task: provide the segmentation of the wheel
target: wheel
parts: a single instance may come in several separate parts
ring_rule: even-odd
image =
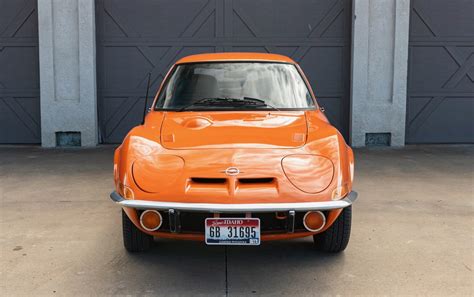
[[[136,252],[145,251],[149,249],[153,241],[153,236],[144,233],[134,225],[125,212],[122,209],[122,217],[123,239],[124,245],[127,251],[132,252]]]
[[[322,233],[313,235],[314,242],[316,249],[324,252],[337,253],[342,252],[347,246],[349,241],[351,229],[351,219],[352,213],[351,206],[350,206],[343,209],[343,210],[332,226]]]

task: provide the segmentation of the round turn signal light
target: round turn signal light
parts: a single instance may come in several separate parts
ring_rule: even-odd
[[[148,231],[155,231],[159,229],[161,227],[162,223],[162,217],[160,213],[158,211],[154,210],[145,210],[140,216],[140,223],[143,228]]]
[[[324,227],[326,223],[326,219],[324,214],[320,211],[309,211],[304,215],[303,220],[304,227],[309,231],[314,232],[320,231]]]

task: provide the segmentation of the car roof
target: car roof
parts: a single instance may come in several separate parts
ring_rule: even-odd
[[[277,54],[263,53],[241,52],[226,52],[224,53],[209,53],[192,55],[184,57],[177,61],[176,64],[195,63],[209,62],[224,61],[256,61],[273,62],[288,63],[295,64],[295,62],[290,58],[286,56]]]

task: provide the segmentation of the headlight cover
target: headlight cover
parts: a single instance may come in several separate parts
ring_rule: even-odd
[[[144,191],[152,193],[157,193],[176,182],[182,172],[184,165],[184,160],[180,157],[173,155],[161,154],[163,155],[153,155],[142,158],[133,162],[132,169],[133,178],[138,187]]]
[[[319,155],[303,154],[296,154],[294,155],[288,155],[282,159],[282,167],[286,176],[295,187],[304,192],[313,194],[321,192],[329,186],[334,176],[334,164],[327,158]]]

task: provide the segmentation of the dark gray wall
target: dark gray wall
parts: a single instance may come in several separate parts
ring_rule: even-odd
[[[270,52],[288,55],[300,63],[328,116],[345,136],[348,132],[349,109],[350,32],[351,0],[299,0],[295,1],[281,0],[255,0],[151,1],[117,1],[97,0],[96,5],[97,39],[98,103],[101,142],[116,143],[121,141],[126,133],[134,126],[140,123],[143,109],[147,73],[152,72],[152,92],[153,96],[170,66],[178,59],[186,55],[209,52],[240,51]]]
[[[409,51],[409,70],[407,114],[407,132],[406,139],[407,143],[474,143],[474,0],[412,0]]]
[[[21,143],[41,143],[40,122],[39,83],[38,48],[38,28],[36,6],[37,0],[0,0],[0,143],[16,144]]]

